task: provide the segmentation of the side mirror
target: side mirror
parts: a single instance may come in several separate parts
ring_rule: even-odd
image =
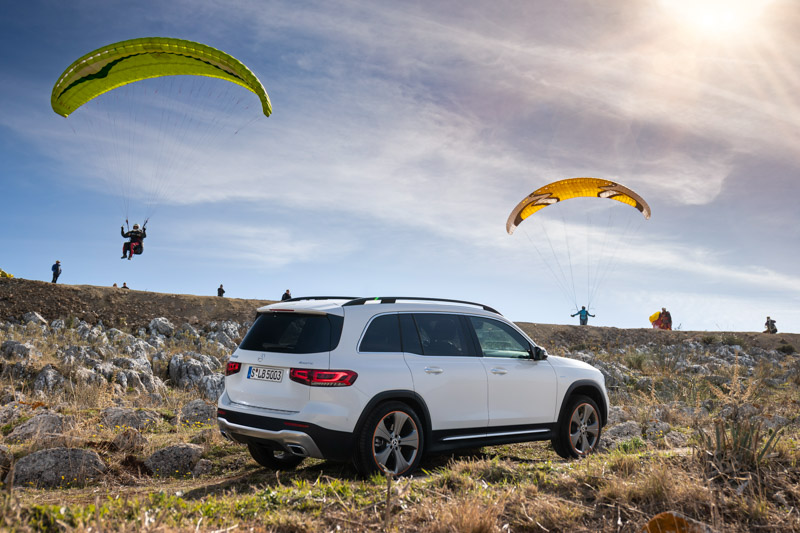
[[[532,355],[533,360],[544,360],[548,357],[546,352],[542,347],[538,346],[534,346]]]

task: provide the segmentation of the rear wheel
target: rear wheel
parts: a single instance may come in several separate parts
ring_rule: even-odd
[[[389,402],[379,406],[370,413],[358,437],[356,454],[354,461],[357,469],[365,477],[377,472],[388,472],[398,477],[410,473],[418,467],[422,456],[424,440],[422,425],[418,416],[414,410],[402,402]]]
[[[298,456],[284,450],[266,445],[250,442],[248,445],[248,450],[255,461],[262,466],[275,470],[292,470],[298,466],[304,459],[304,457]]]
[[[587,456],[595,450],[599,442],[601,433],[601,421],[597,405],[591,398],[584,396],[577,396],[570,399],[568,407],[558,425],[556,438],[552,440],[553,447],[558,455],[564,458],[578,458]]]

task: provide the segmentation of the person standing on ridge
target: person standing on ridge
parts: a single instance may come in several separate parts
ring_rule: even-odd
[[[292,296],[289,289],[287,289],[281,298],[281,301],[285,301],[291,299],[292,297]]]
[[[588,317],[595,317],[595,315],[591,315],[585,307],[586,306],[582,306],[581,310],[569,316],[574,317],[579,315],[579,322],[582,326],[588,324]]]
[[[217,291],[218,298],[219,297],[224,297],[225,291],[222,284],[221,283]]]
[[[666,310],[663,306],[659,317],[660,323],[660,329],[667,330],[672,330],[672,321],[671,314]]]
[[[53,275],[51,283],[57,283],[57,280],[61,273],[62,273],[62,269],[59,260],[56,260],[54,264],[52,265],[51,269],[53,273]]]

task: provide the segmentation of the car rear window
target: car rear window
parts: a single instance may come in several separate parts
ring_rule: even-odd
[[[394,314],[379,316],[373,319],[365,333],[359,348],[360,352],[402,352],[398,315]]]
[[[240,348],[246,350],[291,353],[314,353],[332,351],[338,344],[342,330],[343,318],[336,315],[305,314],[293,312],[260,313],[255,322],[240,344]]]

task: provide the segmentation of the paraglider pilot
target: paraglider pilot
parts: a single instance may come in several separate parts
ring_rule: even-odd
[[[588,324],[588,317],[595,317],[595,315],[591,315],[585,307],[586,306],[582,306],[581,310],[580,310],[574,314],[569,315],[573,317],[579,315],[579,322],[582,326]]]
[[[124,231],[124,226],[121,226],[121,234],[123,238],[129,239],[129,241],[123,244],[123,254],[121,258],[130,260],[134,254],[141,254],[143,251],[143,246],[142,242],[146,235],[146,223],[140,228],[136,222],[133,226],[133,229],[127,232]]]

